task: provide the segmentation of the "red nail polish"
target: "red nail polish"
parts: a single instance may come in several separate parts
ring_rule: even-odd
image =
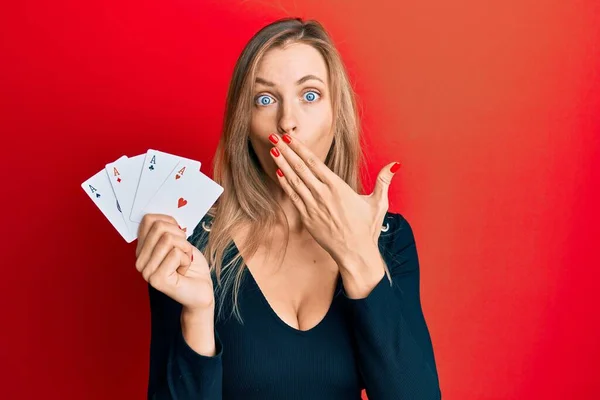
[[[290,135],[284,134],[283,137],[283,139],[285,143],[290,144],[292,140]]]
[[[269,139],[273,144],[277,144],[279,140],[277,136],[274,134],[270,134]]]
[[[280,171],[282,170],[278,168],[277,170],[277,174],[281,177],[285,176],[284,175],[282,171]]]
[[[401,164],[397,162],[390,168],[390,172],[393,173],[394,173],[400,168]]]
[[[280,154],[278,149],[277,148],[273,148],[272,147],[271,152],[275,157],[279,157]]]

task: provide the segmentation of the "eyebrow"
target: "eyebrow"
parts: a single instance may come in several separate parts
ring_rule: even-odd
[[[323,83],[325,82],[320,78],[314,75],[306,75],[298,80],[295,85],[299,85],[307,81],[312,79],[317,80]],[[260,77],[257,77],[255,83],[258,84],[263,84],[263,85],[272,87],[275,86],[275,83],[266,80]]]

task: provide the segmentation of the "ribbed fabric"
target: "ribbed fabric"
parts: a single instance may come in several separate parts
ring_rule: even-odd
[[[321,322],[308,331],[300,331],[284,323],[269,305],[248,269],[244,271],[239,301],[243,324],[233,317],[215,322],[216,355],[212,357],[201,356],[188,346],[182,334],[180,322],[181,305],[149,285],[151,316],[151,337],[148,399],[265,400],[359,400],[364,387],[370,400],[442,399],[432,344],[420,303],[419,276],[419,263],[413,232],[407,220],[400,214],[387,212],[383,223],[390,228],[380,235],[379,248],[391,272],[393,286],[385,275],[367,297],[362,299],[351,299],[347,296],[340,277],[331,307]],[[208,234],[202,223],[210,222],[210,216],[205,216],[188,240],[200,249]],[[239,250],[232,244],[233,252]]]

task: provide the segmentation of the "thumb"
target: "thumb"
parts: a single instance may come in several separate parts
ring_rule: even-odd
[[[381,201],[383,198],[387,198],[388,194],[389,187],[392,179],[394,175],[398,170],[402,164],[395,162],[387,165],[379,172],[373,193],[373,195],[377,201]]]
[[[188,257],[184,263],[177,268],[177,272],[181,275],[186,276],[189,269],[193,266],[198,266],[200,271],[203,268],[205,268],[206,260],[203,254],[199,251],[197,247],[191,244],[189,254],[187,251],[186,254]]]

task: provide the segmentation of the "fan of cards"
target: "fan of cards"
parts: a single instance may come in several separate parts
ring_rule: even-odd
[[[139,224],[145,214],[152,213],[166,214],[175,218],[180,228],[186,232],[186,237],[190,236],[197,225],[222,193],[223,188],[200,171],[201,162],[150,149],[146,153],[131,157],[124,156],[108,164],[100,171],[80,185],[100,210],[125,240],[129,243],[137,238]]]

